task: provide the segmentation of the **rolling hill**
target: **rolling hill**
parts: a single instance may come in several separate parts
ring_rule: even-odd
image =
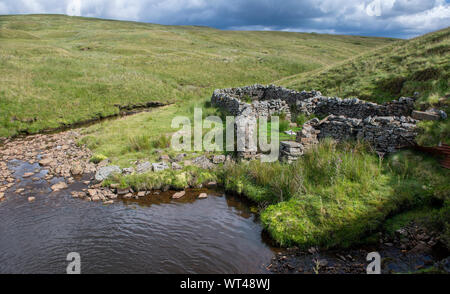
[[[450,92],[450,27],[442,30],[424,35],[410,40],[405,40],[396,42],[341,63],[317,70],[312,74],[304,75],[300,74],[277,82],[279,84],[296,89],[316,89],[327,95],[336,95],[340,97],[346,97],[357,96],[363,99],[378,102],[385,102],[403,96],[412,96],[415,92],[419,92],[420,103],[436,104],[440,98],[448,99]]]
[[[16,15],[12,16],[0,16],[0,138],[23,133],[34,133],[46,129],[118,113],[119,109],[116,105],[126,105],[151,101],[184,103],[208,98],[215,88],[245,85],[255,83],[268,83],[296,74],[319,70],[389,43],[397,43],[395,39],[278,32],[223,31],[205,27],[185,26],[167,26],[133,22],[115,21],[59,15]]]

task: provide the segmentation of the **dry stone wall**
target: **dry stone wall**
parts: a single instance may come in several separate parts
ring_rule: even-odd
[[[225,89],[215,90],[211,99],[212,104],[222,109],[235,116],[246,115],[252,115],[258,117],[268,117],[276,114],[285,113],[287,118],[291,120],[290,107],[286,100],[280,99],[277,95],[267,94],[264,86],[256,85],[254,86],[239,88]]]
[[[395,152],[399,146],[409,145],[415,138],[417,134],[416,129],[416,121],[409,117],[384,116],[376,117],[369,117],[362,119],[331,115],[315,127],[320,131],[318,138],[321,139],[327,137],[331,137],[337,140],[350,139],[362,139],[371,144],[377,151],[386,153]]]
[[[212,104],[226,110],[231,114],[237,116],[241,114],[248,107],[255,116],[266,116],[284,112],[290,115],[302,113],[308,115],[314,114],[319,115],[343,115],[348,117],[361,118],[365,118],[369,116],[410,116],[414,108],[414,99],[405,97],[381,105],[374,103],[361,100],[357,98],[342,99],[337,97],[325,97],[318,91],[305,91],[299,92],[272,85],[267,86],[255,85],[246,87],[215,90],[211,98]]]
[[[410,117],[414,108],[414,99],[405,97],[382,104],[378,104],[357,99],[358,98],[343,99],[336,97],[325,97],[318,91],[304,91],[300,92],[272,85],[267,86],[259,85],[254,85],[245,87],[214,90],[211,100],[212,104],[226,111],[232,115],[251,118],[266,117],[277,114],[285,113],[287,119],[291,120],[299,114],[323,116],[329,116],[322,121],[314,120],[305,123],[301,131],[297,133],[297,142],[281,142],[280,151],[281,158],[291,162],[305,151],[324,137],[332,137],[337,140],[350,139],[363,139],[369,142],[378,152],[394,152],[398,146],[406,145],[413,141],[416,135],[416,121]]]

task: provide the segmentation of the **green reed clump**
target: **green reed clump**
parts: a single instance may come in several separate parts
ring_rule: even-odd
[[[448,171],[441,171],[434,159],[403,152],[384,159],[379,157],[365,142],[348,142],[338,143],[327,138],[293,164],[251,162],[247,164],[242,163],[234,167],[226,166],[219,177],[227,189],[243,194],[256,202],[263,203],[268,207],[261,212],[261,221],[272,237],[282,245],[296,245],[302,247],[315,246],[332,247],[336,246],[345,247],[360,242],[381,227],[384,221],[390,216],[403,211],[433,205],[441,207],[448,197],[449,186],[447,179],[449,175]],[[446,223],[442,216],[436,223]]]
[[[152,147],[157,148],[163,148],[161,149],[169,148],[170,146],[171,140],[170,136],[166,135],[160,135],[157,139],[152,141],[151,144]]]
[[[136,136],[132,136],[128,138],[128,146],[130,151],[137,151],[150,150],[152,147],[152,142],[149,136],[147,135],[138,135]]]

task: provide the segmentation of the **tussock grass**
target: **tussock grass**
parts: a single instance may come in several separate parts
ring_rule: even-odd
[[[444,121],[423,121],[419,123],[419,135],[417,140],[420,145],[429,146],[435,146],[439,144],[439,143],[443,143],[450,144],[450,119],[448,118]]]
[[[301,247],[316,245],[326,247],[346,247],[357,243],[381,227],[385,220],[396,213],[419,207],[430,206],[444,207],[448,201],[450,188],[447,180],[450,174],[447,170],[442,170],[433,159],[409,152],[398,153],[385,160],[378,157],[366,144],[359,142],[350,142],[339,144],[331,140],[325,140],[291,166],[278,163],[264,164],[256,161],[233,168],[225,166],[220,178],[227,189],[243,194],[266,207],[261,213],[261,219],[268,232],[282,245],[297,245]]]
[[[103,182],[103,185],[108,186],[112,183],[116,183],[120,185],[121,188],[127,188],[129,187],[136,191],[147,191],[157,189],[161,189],[168,185],[170,189],[181,190],[186,188],[189,186],[199,186],[208,182],[216,180],[216,175],[212,172],[200,169],[193,166],[188,166],[179,171],[176,171],[168,169],[160,172],[150,172],[142,174],[120,175],[114,175],[109,179]]]

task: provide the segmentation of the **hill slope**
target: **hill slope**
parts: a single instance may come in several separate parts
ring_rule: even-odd
[[[332,66],[325,69],[316,71],[314,75],[299,75],[279,81],[278,84],[300,90],[307,89],[314,89],[319,90],[326,95],[336,95],[342,97],[358,96],[363,99],[378,102],[384,102],[403,96],[411,96],[416,92],[420,93],[420,102],[437,103],[439,98],[448,97],[450,89],[450,27],[417,38],[405,41],[399,41],[337,65]]]
[[[255,83],[267,83],[295,74],[319,69],[394,41],[393,39],[276,32],[253,32],[223,31],[202,27],[180,27],[54,15],[19,15],[15,16],[0,16],[0,136],[10,136],[22,132],[34,132],[97,117],[113,114],[119,111],[113,104],[125,105],[141,102],[155,101],[180,103],[208,98],[214,88],[237,86]]]

